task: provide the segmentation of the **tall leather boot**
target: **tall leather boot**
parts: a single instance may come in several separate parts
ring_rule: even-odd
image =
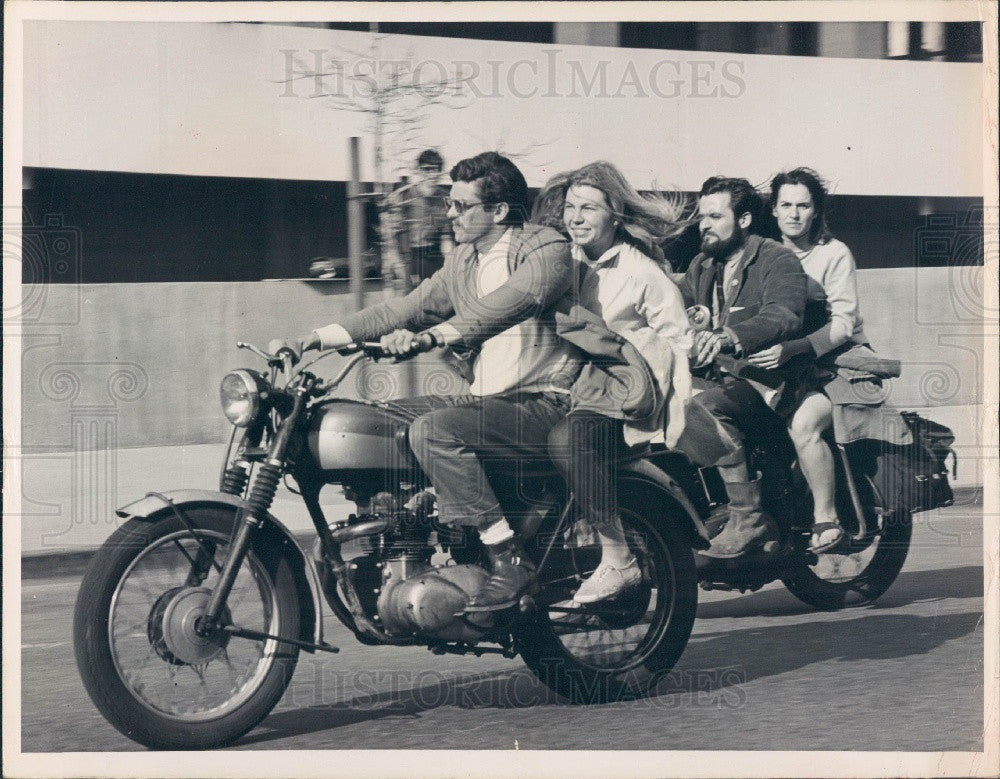
[[[486,547],[489,558],[490,577],[476,594],[469,601],[464,612],[469,613],[503,610],[515,606],[524,594],[530,594],[537,590],[536,568],[515,537],[503,543]]]
[[[720,533],[712,539],[710,549],[702,550],[698,554],[714,558],[736,558],[761,547],[769,542],[779,540],[780,534],[777,525],[761,508],[760,479],[749,482],[729,482],[725,483],[729,499],[729,520]]]

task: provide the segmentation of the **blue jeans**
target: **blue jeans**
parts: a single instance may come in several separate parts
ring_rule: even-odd
[[[437,491],[440,521],[446,524],[461,524],[483,529],[505,517],[484,469],[484,464],[493,463],[515,470],[519,462],[549,463],[548,437],[551,430],[569,412],[569,395],[549,392],[527,393],[512,392],[483,397],[469,395],[447,396],[430,396],[394,401],[395,405],[420,414],[409,427],[409,440],[412,451]]]

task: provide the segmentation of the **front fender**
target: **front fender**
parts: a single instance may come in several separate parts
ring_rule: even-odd
[[[687,532],[694,548],[707,548],[710,544],[710,536],[696,509],[678,482],[670,475],[647,460],[641,459],[627,463],[620,468],[619,479],[627,481],[630,477],[651,484],[663,492],[669,500],[675,502],[687,517],[689,521],[683,529]]]
[[[301,640],[322,644],[322,602],[318,576],[309,556],[304,551],[295,536],[276,518],[268,512],[266,523],[259,532],[272,534],[268,542],[285,544],[298,590],[301,613]],[[184,489],[155,494],[151,493],[140,499],[119,508],[115,512],[117,516],[124,519],[155,520],[172,513],[173,509],[162,498],[168,498],[174,506],[181,510],[191,506],[223,506],[234,511],[249,508],[246,501],[236,496],[215,491],[198,489]],[[306,598],[306,589],[310,596]]]

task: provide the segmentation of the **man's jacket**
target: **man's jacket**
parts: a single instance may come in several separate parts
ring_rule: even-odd
[[[762,370],[751,365],[741,358],[766,348],[798,337],[802,325],[806,299],[806,276],[798,259],[792,251],[770,239],[750,234],[747,239],[741,258],[726,293],[726,303],[719,320],[720,327],[731,330],[739,342],[738,356],[720,355],[715,363],[730,374],[750,379],[774,390],[781,387],[790,368],[789,362],[777,370]],[[712,308],[716,273],[722,274],[722,263],[716,265],[710,257],[700,253],[692,261],[679,287],[687,305],[703,305]]]
[[[404,297],[389,300],[349,315],[339,322],[355,341],[372,340],[400,328],[419,330],[444,322],[454,327],[462,338],[453,348],[470,364],[483,342],[523,322],[535,320],[535,336],[546,343],[558,343],[553,311],[554,304],[570,292],[573,279],[573,266],[568,241],[554,229],[528,223],[513,227],[507,258],[509,278],[501,287],[480,298],[477,287],[477,266],[475,250],[471,244],[458,244],[441,269]],[[574,359],[553,367],[552,373],[537,383],[568,388],[579,373],[581,360]],[[470,371],[460,363],[456,366],[468,379]]]

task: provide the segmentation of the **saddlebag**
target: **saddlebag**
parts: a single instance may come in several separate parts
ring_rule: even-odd
[[[874,506],[881,514],[899,511],[919,512],[952,505],[953,493],[948,480],[948,457],[952,457],[952,478],[957,474],[957,459],[951,446],[954,442],[954,433],[945,426],[924,418],[913,412],[902,412],[901,416],[912,433],[913,443],[904,447],[877,440],[865,440],[849,445],[853,465],[872,485]]]

